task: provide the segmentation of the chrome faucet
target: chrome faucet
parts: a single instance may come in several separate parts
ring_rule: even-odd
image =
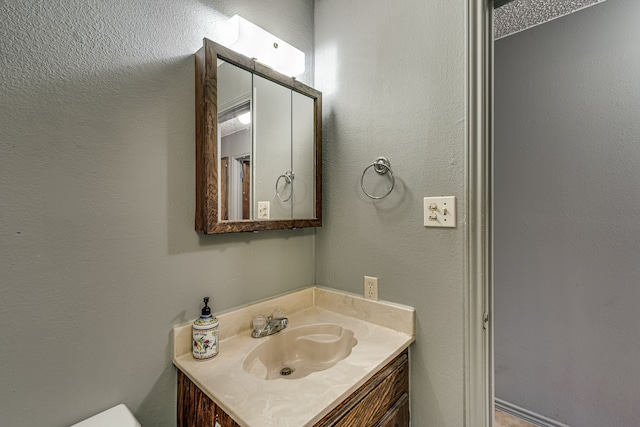
[[[274,318],[272,316],[268,316],[265,321],[263,316],[259,316],[254,319],[254,329],[251,335],[254,338],[259,338],[274,334],[286,328],[288,324],[288,318],[284,317],[280,317]],[[261,320],[256,321],[257,318],[261,318],[264,320],[260,321]]]

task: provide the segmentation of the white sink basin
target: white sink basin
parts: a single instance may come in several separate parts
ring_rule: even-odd
[[[262,339],[264,342],[260,344],[247,355],[243,363],[243,370],[259,378],[269,380],[281,378],[286,379],[295,379],[302,378],[312,373],[328,369],[351,354],[351,350],[357,343],[353,331],[336,324],[314,324],[294,328],[290,328]]]

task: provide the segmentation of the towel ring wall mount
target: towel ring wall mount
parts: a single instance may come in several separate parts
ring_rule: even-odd
[[[288,171],[278,177],[275,184],[276,194],[277,198],[282,202],[286,202],[290,200],[293,194],[293,186],[289,193],[288,197],[284,198],[280,194],[278,186],[281,179],[284,178],[285,180],[285,187],[287,183],[292,186],[295,175],[292,171]]]
[[[393,191],[395,184],[395,177],[393,172],[390,166],[390,162],[387,158],[383,157],[378,157],[374,162],[365,168],[363,172],[360,180],[361,188],[365,195],[372,199],[377,200],[382,199],[389,195]],[[365,189],[364,183],[364,179],[366,172],[372,168],[379,175],[384,175],[389,174],[391,181],[391,185],[387,192],[380,196],[376,196],[371,194]]]

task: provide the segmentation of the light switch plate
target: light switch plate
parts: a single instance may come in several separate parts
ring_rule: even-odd
[[[424,227],[441,227],[454,228],[457,226],[456,219],[456,196],[445,196],[441,197],[424,197]]]

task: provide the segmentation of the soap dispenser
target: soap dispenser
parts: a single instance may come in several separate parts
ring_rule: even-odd
[[[204,297],[204,305],[200,317],[194,321],[193,328],[193,357],[197,360],[207,360],[217,355],[219,351],[218,332],[218,328],[219,322],[217,318],[212,316],[211,309],[208,305],[209,297]]]

